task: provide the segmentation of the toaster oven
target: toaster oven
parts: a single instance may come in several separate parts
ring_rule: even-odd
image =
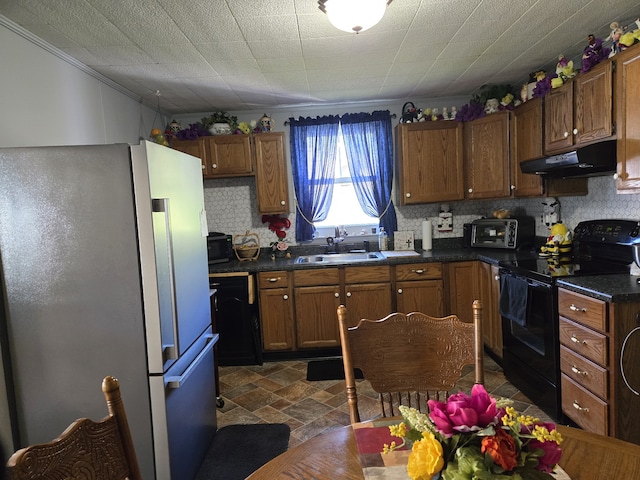
[[[535,222],[533,217],[522,216],[522,217],[498,219],[496,218],[475,220],[471,224],[471,247],[497,248],[508,249],[515,249],[533,244],[535,237]]]

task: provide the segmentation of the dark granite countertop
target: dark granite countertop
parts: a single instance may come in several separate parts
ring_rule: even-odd
[[[565,279],[559,279],[557,283],[560,287],[595,298],[608,302],[625,302],[640,301],[640,286],[637,281],[640,277],[627,274],[616,274],[612,275],[601,275],[577,277],[569,277]]]
[[[422,262],[453,262],[479,260],[496,265],[501,261],[506,261],[529,257],[533,254],[528,251],[519,251],[483,248],[466,248],[453,245],[434,249],[429,251],[417,250],[419,256],[393,257],[383,260],[361,261],[350,265],[355,266],[392,265]],[[269,251],[263,249],[256,260],[246,261],[239,261],[233,258],[230,262],[210,265],[209,270],[210,276],[240,272],[256,273],[263,271],[330,268],[325,264],[294,263],[299,255],[317,254],[308,250],[296,250],[292,247],[291,258],[278,258],[272,259]],[[348,264],[331,264],[331,267],[341,267],[348,266]]]
[[[394,265],[421,262],[454,262],[479,260],[496,266],[502,261],[511,261],[519,259],[534,258],[538,255],[532,250],[509,250],[485,248],[465,248],[454,242],[443,242],[439,244],[434,243],[434,249],[429,251],[417,249],[419,256],[399,257],[355,263],[352,266]],[[608,302],[625,302],[640,301],[640,286],[636,281],[639,277],[629,275],[617,274],[615,275],[600,275],[577,277],[569,277],[556,281],[560,287]],[[296,258],[301,255],[324,253],[319,246],[314,250],[309,247],[291,247],[291,258],[271,258],[269,249],[263,249],[257,260],[247,261],[240,261],[233,259],[229,262],[209,266],[210,276],[238,273],[255,273],[265,271],[286,270],[317,269],[348,266],[345,264],[331,264],[330,266],[321,264],[295,263]]]

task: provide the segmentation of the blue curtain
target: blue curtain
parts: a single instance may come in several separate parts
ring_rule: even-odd
[[[297,203],[296,230],[296,241],[312,240],[315,229],[313,223],[326,219],[331,202],[333,191],[339,124],[340,120],[339,116],[327,116],[314,119],[309,118],[289,119],[290,127],[290,147],[293,179]]]
[[[391,235],[397,228],[397,220],[394,206],[391,199],[391,194],[393,182],[393,143],[390,111],[386,110],[369,113],[346,114],[341,117],[341,125],[349,167],[356,194],[363,211],[369,215],[380,218],[380,225]]]

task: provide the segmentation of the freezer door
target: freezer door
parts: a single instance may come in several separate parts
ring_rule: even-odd
[[[216,431],[216,409],[215,370],[213,348],[219,337],[208,329],[192,346],[181,359],[172,366],[165,376],[151,376],[152,401],[156,466],[156,480],[190,480],[194,478],[207,452]]]
[[[211,323],[206,238],[208,230],[205,219],[203,188],[200,160],[196,158],[150,142],[145,142],[131,148],[138,223],[147,334],[149,343],[149,366],[151,375],[163,373],[186,351]]]

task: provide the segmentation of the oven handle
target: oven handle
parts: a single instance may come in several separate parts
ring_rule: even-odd
[[[547,283],[541,282],[534,279],[530,278],[525,275],[519,274],[511,271],[506,268],[500,268],[499,271],[500,276],[505,275],[509,275],[513,277],[525,280],[529,285],[531,287],[535,287],[550,288],[553,286]]]

